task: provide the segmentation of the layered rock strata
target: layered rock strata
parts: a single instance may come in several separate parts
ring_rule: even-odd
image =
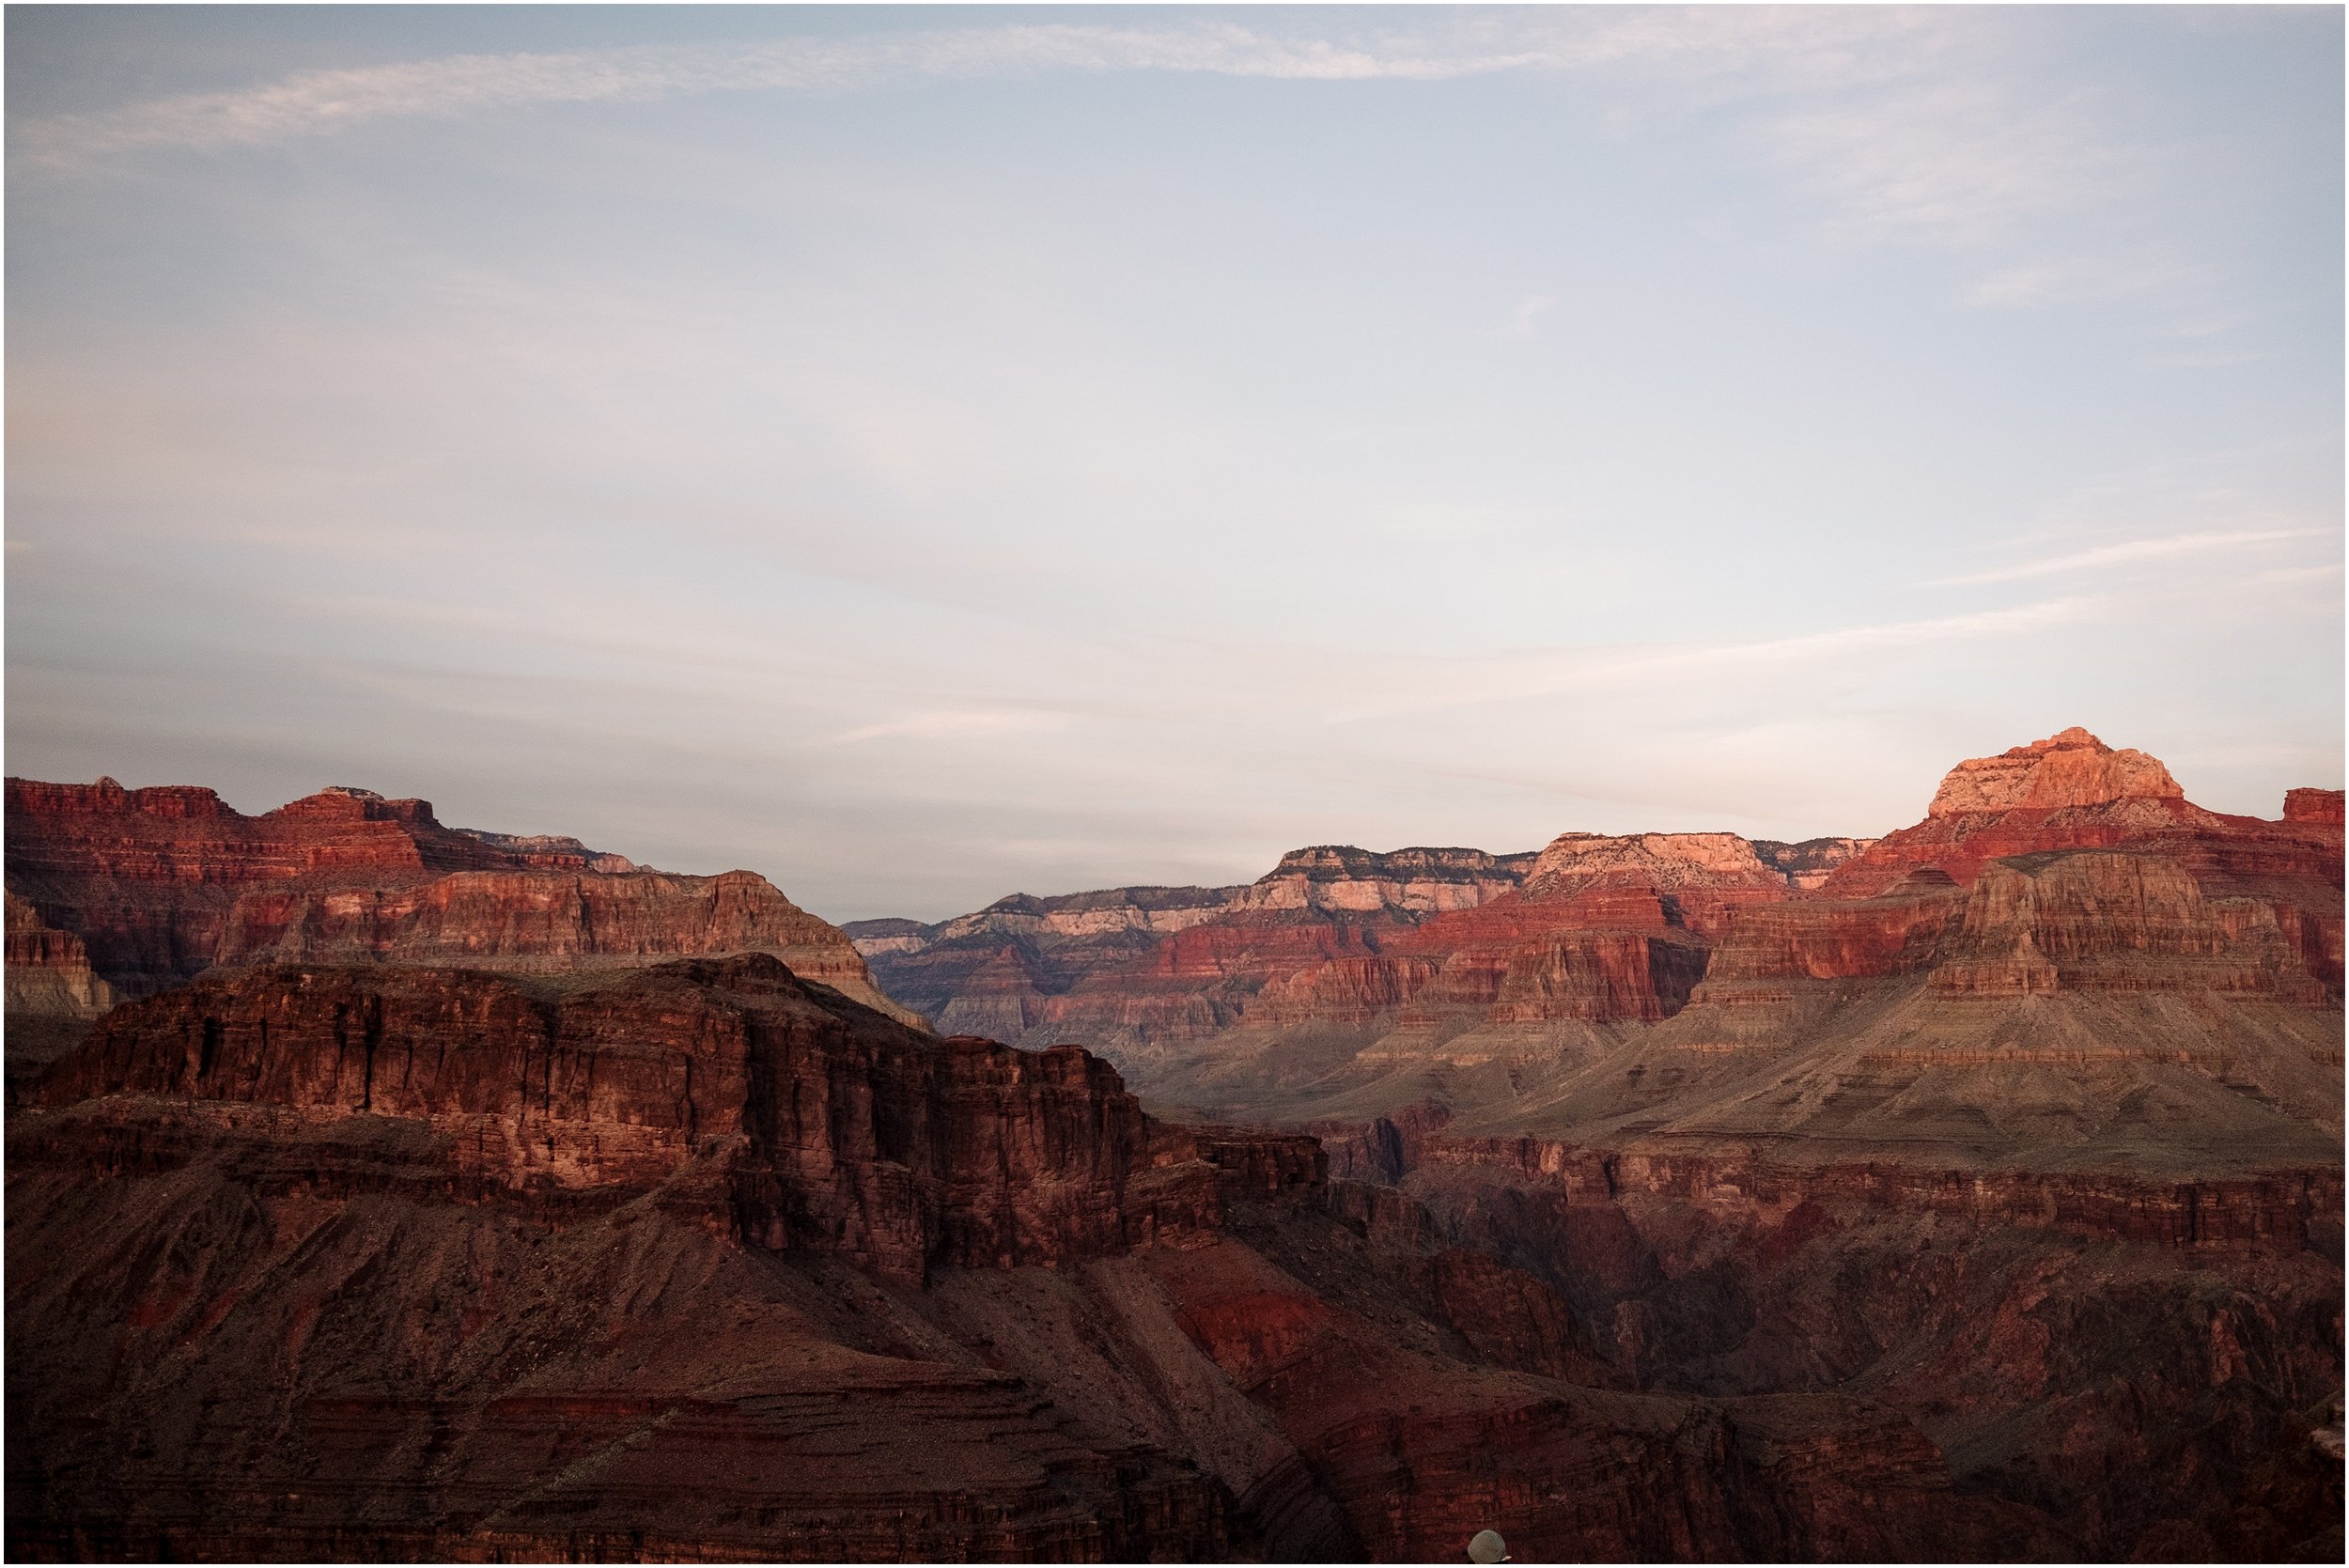
[[[1583,1070],[1650,1043],[1687,1058],[1785,1049],[1825,1029],[1864,1029],[1877,1008],[1942,1001],[1927,1032],[1970,1050],[2007,1050],[2034,1026],[1999,1009],[2093,995],[2197,999],[2188,1009],[2148,1001],[2132,1022],[2156,1053],[2194,1057],[2211,1033],[2260,1036],[2263,1052],[2301,1050],[2295,1008],[2336,1018],[2342,977],[2341,843],[2333,791],[2295,791],[2277,822],[2211,813],[2191,803],[2160,762],[2075,730],[1954,768],[1935,793],[1924,822],[1880,839],[1759,844],[1728,834],[1562,835],[1522,866],[1517,884],[1395,919],[1352,913],[1379,902],[1371,893],[1302,911],[1192,897],[1176,930],[1134,933],[1084,967],[1060,970],[1010,934],[937,940],[894,933],[879,974],[978,1030],[1030,1044],[1084,1039],[1116,1059],[1144,1093],[1225,1115],[1297,1119],[1377,1112],[1429,1096],[1466,1110],[1490,1098],[1534,1113]],[[1673,1085],[1709,1082],[1718,1063],[1671,1072]]]
[[[1135,1028],[1183,1032],[1232,1013],[1227,998],[1189,998],[1204,970],[1246,988],[1258,974],[1293,967],[1293,955],[1322,956],[1366,951],[1372,930],[1405,928],[1434,914],[1474,907],[1517,887],[1535,857],[1455,848],[1408,848],[1383,854],[1326,845],[1292,851],[1255,883],[1219,888],[1134,887],[1040,898],[1017,893],[977,912],[933,924],[894,920],[851,923],[846,929],[869,962],[887,974],[885,988],[950,1030],[967,1030],[1016,1041],[1049,1022],[1066,1022],[1073,1010],[1066,994],[1103,976],[1127,976],[1138,966],[1168,972],[1177,993],[1161,1017],[1139,999],[1126,1005]],[[1206,939],[1158,958],[1172,938],[1207,924],[1246,933],[1237,944]]]
[[[1803,892],[1814,891],[1842,863],[1865,850],[1874,840],[1829,837],[1793,843],[1765,840],[1752,841],[1753,853],[1767,866],[1784,875],[1795,889]]]
[[[92,1019],[106,1011],[117,999],[112,986],[92,970],[86,945],[78,935],[49,925],[31,903],[11,892],[6,894],[6,1005],[8,1012]]]
[[[2014,748],[1996,756],[1962,761],[1942,782],[1928,808],[1928,818],[1962,818],[2023,810],[2049,810],[2104,805],[2126,800],[2184,800],[2184,792],[2158,760],[2134,750],[2109,748],[2082,727],[2074,726],[2047,738]]]
[[[565,837],[500,834],[443,827],[427,800],[389,800],[366,789],[333,787],[256,817],[234,812],[208,789],[181,786],[126,790],[110,779],[82,786],[9,779],[7,791],[11,1006],[52,1012],[76,1006],[70,977],[47,987],[31,976],[44,966],[66,977],[71,963],[59,950],[19,966],[20,901],[25,926],[57,930],[80,943],[92,976],[116,994],[140,997],[217,967],[275,962],[404,962],[548,972],[747,951],[775,953],[800,974],[891,1011],[848,939],[749,871],[694,877],[657,872]]]
[[[2289,790],[2286,794],[2282,819],[2288,822],[2342,826],[2344,820],[2343,791],[2304,788]]]
[[[691,1173],[719,1193],[736,1237],[765,1250],[837,1253],[876,1273],[919,1281],[931,1265],[1009,1266],[1106,1253],[1213,1212],[1214,1187],[1174,1192],[1147,1179],[1153,1154],[1141,1110],[1106,1064],[1073,1047],[1030,1053],[968,1036],[935,1041],[799,980],[771,955],[674,963],[567,986],[475,970],[261,966],[215,974],[110,1015],[42,1080],[41,1099],[58,1105],[121,1095],[185,1102],[174,1116],[248,1129],[257,1139],[358,1118],[389,1118],[429,1129],[455,1191],[527,1194],[561,1207],[608,1207]],[[1174,1128],[1156,1151],[1200,1177],[1222,1143]],[[1235,1139],[1243,1181],[1264,1157]],[[1310,1158],[1288,1179],[1315,1176]]]
[[[2327,844],[2320,826],[2289,819],[2276,824],[2214,813],[2190,803],[2162,764],[2139,752],[2112,749],[2077,727],[1995,756],[1962,762],[1942,781],[1921,823],[1889,834],[1834,871],[1821,890],[1830,897],[1868,896],[1890,887],[1921,867],[1936,868],[1969,887],[1988,862],[2018,854],[2130,846],[2205,848],[2255,862],[2264,850],[2298,863]],[[2339,839],[2328,846],[2337,858]]]
[[[1608,1368],[1641,1389],[1860,1397],[1902,1415],[1947,1456],[1963,1493],[2044,1510],[2083,1560],[2325,1560],[2339,1556],[2341,1468],[2323,1443],[2341,1395],[2341,1172],[2178,1181],[2102,1171],[1926,1170],[1892,1161],[1853,1165],[1783,1141],[1715,1156],[1647,1153],[1539,1138],[1474,1136],[1424,1111],[1331,1141],[1333,1169],[1385,1185],[1439,1235],[1553,1284]]]
[[[1539,854],[1495,857],[1472,850],[1408,849],[1386,854],[1327,846],[1291,852],[1265,879],[1239,889],[1130,889],[1042,900],[1020,895],[936,926],[898,921],[859,923],[848,928],[887,989],[948,1026],[1028,1044],[1081,1041],[1103,1048],[1149,1083],[1201,1044],[1276,1033],[1354,1034],[1385,1023],[1409,1035],[1453,1035],[1483,1024],[1664,1017],[1679,1007],[1701,969],[1705,938],[1744,904],[1787,897],[1824,877],[1865,841],[1828,840],[1758,846],[1727,834],[1563,835]],[[1296,1072],[1316,1070],[1319,1040],[1304,1042]]]

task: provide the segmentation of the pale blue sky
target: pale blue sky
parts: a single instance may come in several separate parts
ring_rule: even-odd
[[[1180,9],[90,8],[9,8],[8,768],[37,777],[212,784],[248,811],[336,782],[431,797],[454,823],[581,837],[677,870],[757,869],[828,917],[959,912],[1010,891],[1248,878],[1305,842],[1532,848],[1563,830],[1875,834],[1915,819],[1950,763],[2077,724],[2164,757],[2197,800],[2272,816],[2286,786],[2341,784],[2342,124],[2340,9]]]

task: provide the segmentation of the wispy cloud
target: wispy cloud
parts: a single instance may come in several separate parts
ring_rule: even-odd
[[[2291,586],[2318,582],[2343,575],[2343,563],[2336,561],[2316,565],[2279,567],[2252,574],[2238,585],[2247,587]]]
[[[2137,297],[2210,279],[2209,268],[2187,266],[2163,256],[2075,256],[2049,258],[2003,268],[1978,280],[1963,295],[1967,303],[1992,308],[2015,308]]]
[[[2151,369],[2199,369],[2263,363],[2279,357],[2275,353],[2256,350],[2229,351],[2210,350],[2168,353],[2146,356],[2138,362],[2141,367]]]
[[[1063,715],[1034,710],[980,708],[927,711],[856,728],[832,737],[831,745],[849,745],[885,738],[932,739],[1038,732],[1061,727],[1066,721]]]
[[[1063,71],[1159,70],[1318,81],[1438,80],[1511,70],[1600,62],[1639,49],[1606,26],[1501,39],[1497,48],[1387,35],[1356,44],[1320,37],[1288,37],[1230,23],[1165,28],[1045,24],[753,42],[724,46],[644,46],[566,53],[463,55],[362,69],[306,71],[241,91],[177,97],[101,114],[58,116],[20,124],[11,137],[19,168],[62,173],[123,154],[166,147],[203,150],[288,141],[384,118],[455,116],[532,104],[651,101],[717,92],[762,90],[843,90],[905,79],[940,79]]]
[[[2113,176],[2125,155],[2100,134],[2086,104],[2077,99],[2035,103],[1991,81],[1927,81],[1894,94],[1788,114],[1771,131],[1780,156],[1839,209],[1828,232],[1846,241],[1903,240],[1974,245],[2001,239],[2022,219],[2062,210]]]
[[[1043,23],[545,53],[460,55],[355,69],[307,70],[237,91],[178,96],[101,112],[18,120],[10,129],[10,165],[17,177],[85,174],[131,156],[167,149],[210,153],[337,133],[375,121],[458,116],[546,104],[642,103],[730,91],[840,92],[906,82],[1114,72],[1197,73],[1307,82],[1447,81],[1503,72],[1580,73],[1663,88],[1689,106],[1744,105],[1749,135],[1821,201],[1828,232],[1843,240],[1977,244],[2010,232],[2020,220],[2074,208],[2109,188],[2129,156],[2104,136],[2085,99],[2034,94],[2009,71],[2015,28],[1935,8],[1590,7],[1476,9],[1443,15],[1337,11],[1268,24],[1221,20],[1159,26]],[[2046,287],[2040,263],[1982,285],[1998,303]],[[1521,304],[1517,325],[1496,335],[1530,335],[1532,321]]]
[[[1494,539],[1532,528],[1560,528],[1571,524],[1572,513],[1565,507],[1532,507],[1439,503],[1395,505],[1381,508],[1366,516],[1363,525],[1379,536],[1417,545],[1462,546]]]
[[[1501,338],[1526,340],[1535,336],[1538,320],[1558,309],[1558,301],[1553,297],[1537,293],[1525,295],[1518,303],[1508,325],[1488,331],[1486,335]]]
[[[2314,529],[2255,529],[2205,531],[2118,542],[1976,573],[1937,580],[1931,585],[1945,586],[1985,584],[2127,565],[2145,561],[2217,551],[2322,536],[2326,531]]]
[[[2063,598],[1998,610],[1738,642],[1515,654],[1480,659],[1426,660],[1384,675],[1385,689],[1371,695],[1367,703],[1330,713],[1330,723],[1387,718],[1405,712],[1532,699],[1575,691],[1635,687],[1665,677],[1834,662],[1939,644],[1988,638],[1999,639],[2083,618],[2099,601],[2092,596]]]
[[[734,90],[838,91],[900,81],[1072,72],[1171,71],[1306,81],[1440,81],[1508,71],[1613,70],[1694,87],[1708,98],[1890,83],[1934,68],[1957,32],[1944,16],[1900,10],[1641,7],[1464,11],[1412,31],[1340,17],[1317,18],[1311,31],[1217,22],[1157,27],[1050,23],[548,53],[460,55],[354,69],[308,70],[237,91],[178,96],[107,111],[23,120],[11,127],[12,159],[23,171],[69,172],[125,154],[163,147],[203,150],[284,142],[387,118],[445,116],[534,104],[648,101]],[[1829,142],[1853,141],[1852,124],[1820,127]]]

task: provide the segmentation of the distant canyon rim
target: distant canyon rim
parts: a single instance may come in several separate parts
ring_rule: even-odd
[[[1299,848],[1252,884],[1015,895],[954,920],[823,923],[754,874],[678,877],[569,839],[445,828],[427,802],[337,787],[249,817],[203,788],[8,782],[8,1550],[20,1559],[1455,1560],[1488,1527],[1523,1560],[2340,1560],[2342,1548],[2342,792],[2295,788],[2269,819],[2203,810],[2156,759],[2075,729],[1952,768],[1915,824],[1877,839],[1564,833],[1539,850]]]

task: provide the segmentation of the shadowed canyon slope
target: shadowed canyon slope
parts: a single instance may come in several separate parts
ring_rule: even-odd
[[[567,977],[279,964],[220,973],[113,1012],[49,1074],[9,1136],[9,1553],[14,1557],[807,1558],[1444,1558],[1476,1529],[1498,1524],[1530,1555],[1575,1558],[2059,1555],[2071,1538],[2038,1507],[1954,1491],[1944,1456],[1901,1414],[1869,1398],[1639,1391],[1640,1377],[1541,1275],[1448,1242],[1426,1210],[1390,1188],[1330,1181],[1315,1140],[1153,1123],[1097,1058],[912,1032],[759,955]]]
[[[661,877],[563,842],[457,833],[420,805],[341,792],[246,819],[198,791],[84,791],[9,844],[10,1000],[59,1027],[8,1126],[8,1546],[14,1557],[1448,1560],[1490,1527],[1524,1560],[2339,1560],[2341,1548],[2341,811],[2339,792],[2295,790],[2275,822],[2201,811],[2156,762],[2075,731],[1953,770],[1921,823],[1874,842],[1752,843],[1729,834],[1563,835],[1539,852],[1299,850],[1256,884],[1011,898],[957,922],[852,926],[879,980],[946,1038],[862,1006],[845,939],[758,881],[735,913],[706,878]]]

